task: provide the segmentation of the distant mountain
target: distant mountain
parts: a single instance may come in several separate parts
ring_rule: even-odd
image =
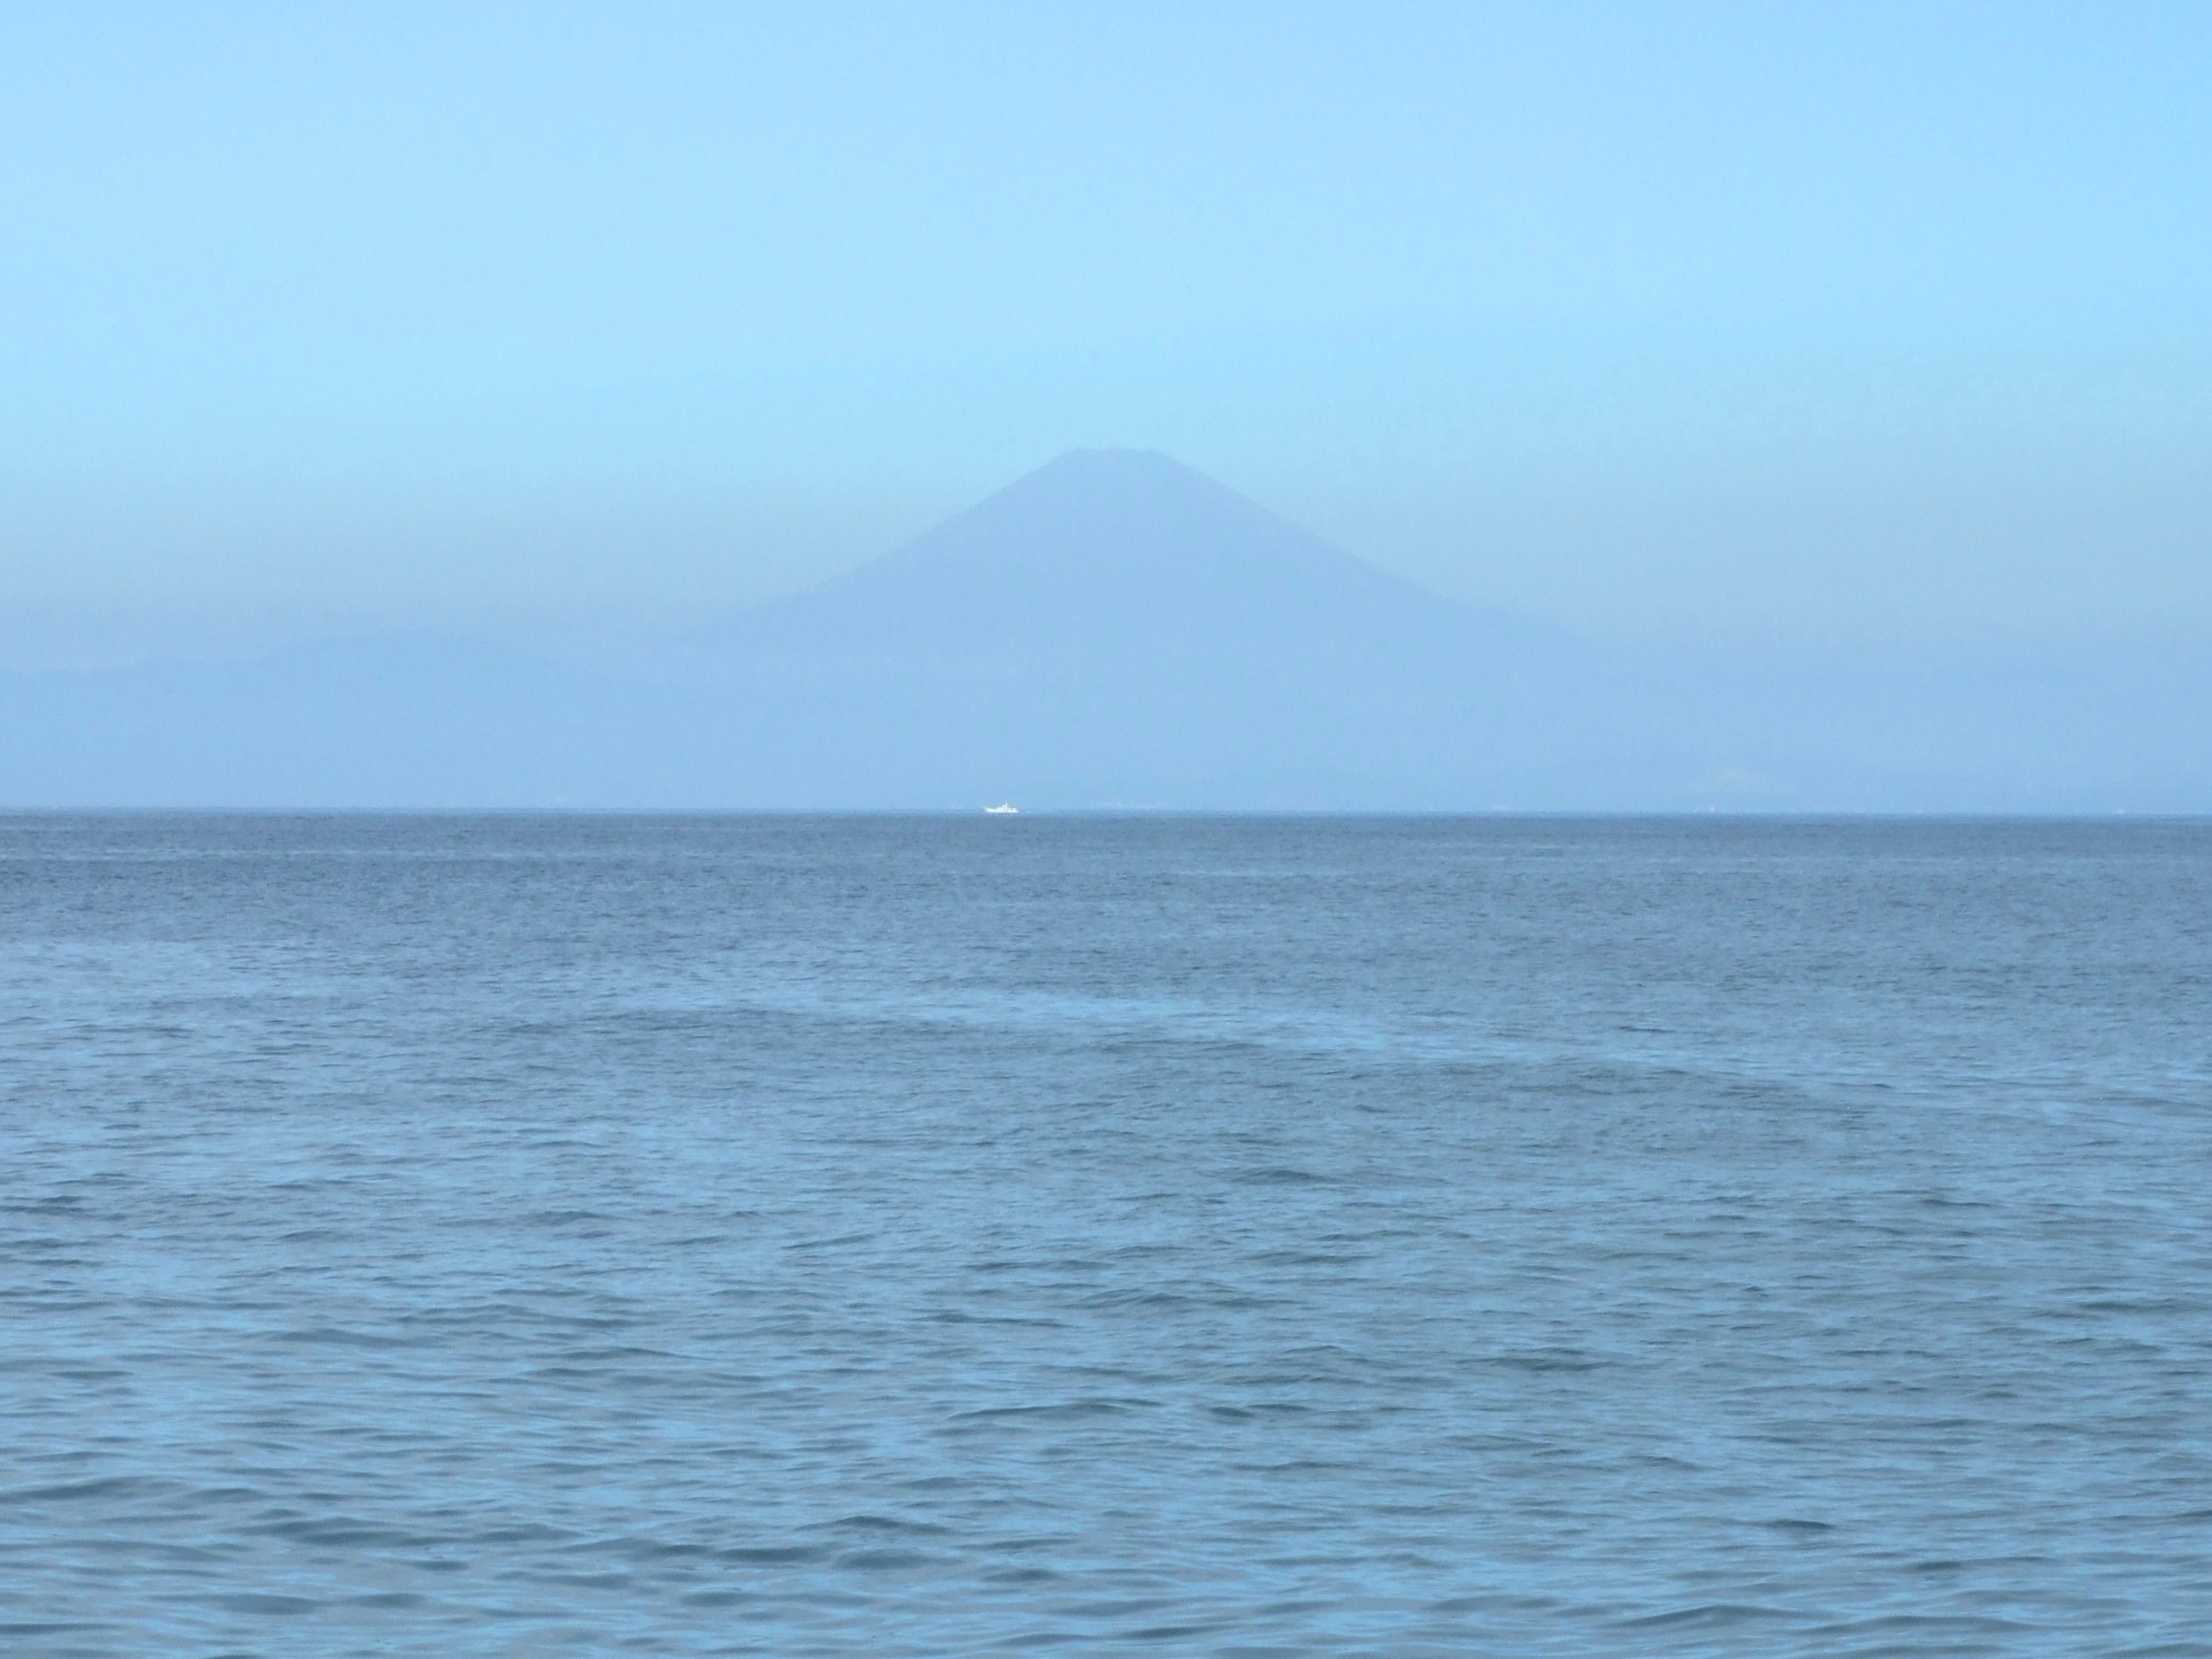
[[[1041,803],[1292,806],[1526,804],[1541,797],[1557,757],[1579,652],[1561,632],[1444,598],[1328,546],[1221,485],[1159,454],[1096,449],[1069,453],[883,559],[806,592],[741,614],[696,640],[687,667],[732,705],[760,715],[716,760],[783,799],[862,805],[1025,798]]]
[[[623,672],[597,671],[448,638],[412,635],[332,642],[237,665],[161,663],[101,674],[0,674],[0,806],[898,808],[1173,807],[1238,809],[2202,811],[2212,805],[2211,657],[2182,650],[2170,661],[1971,658],[1716,660],[1681,650],[1635,662],[1603,661],[1556,628],[1444,598],[1330,547],[1222,486],[1159,454],[1103,450],[1069,453],[867,567],[699,629]]]
[[[1344,807],[1531,805],[1557,798],[1560,757],[1581,749],[1560,693],[1579,658],[1564,634],[1450,601],[1334,550],[1214,481],[1157,453],[1072,452],[867,567],[694,634],[626,674],[593,673],[456,640],[412,635],[339,642],[232,666],[156,664],[123,672],[0,676],[0,803],[22,805],[660,805],[695,807],[969,807],[1006,799],[1035,806]]]

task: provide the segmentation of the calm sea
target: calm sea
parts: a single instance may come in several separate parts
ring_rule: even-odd
[[[0,1647],[11,1654],[1001,1653],[2091,1653],[2212,1652],[2212,824],[2157,824],[1052,818],[34,817],[0,820]]]

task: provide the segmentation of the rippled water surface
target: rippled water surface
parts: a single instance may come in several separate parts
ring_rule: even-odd
[[[0,1649],[20,1654],[1270,1653],[2093,1653],[2212,1651],[2212,837],[2208,825],[978,818],[26,818],[0,820]]]

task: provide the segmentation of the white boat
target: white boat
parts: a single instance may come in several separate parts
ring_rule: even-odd
[[[983,809],[988,815],[1010,815],[1018,813],[1018,808],[1012,803],[1003,803],[998,805],[988,806]]]

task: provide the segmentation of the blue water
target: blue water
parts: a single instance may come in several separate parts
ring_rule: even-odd
[[[0,1647],[12,1654],[1283,1653],[2212,1653],[2212,825],[977,818],[21,818],[0,820]]]

